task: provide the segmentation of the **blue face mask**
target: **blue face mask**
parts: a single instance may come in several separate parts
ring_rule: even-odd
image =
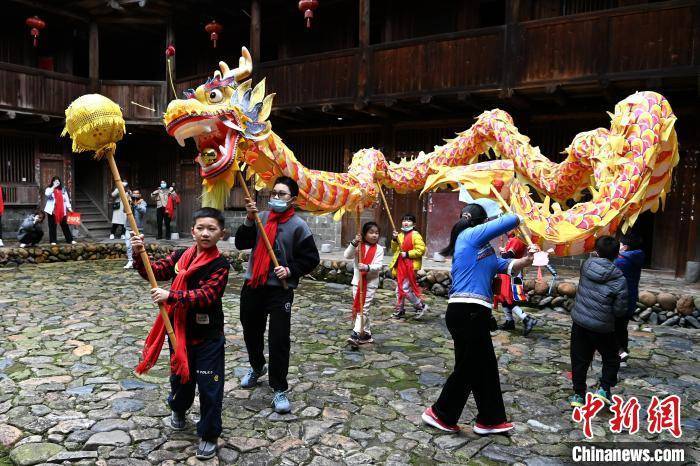
[[[272,211],[279,213],[281,213],[285,211],[289,208],[289,202],[284,200],[276,199],[270,199],[269,201],[269,205]]]
[[[160,186],[161,189],[164,189],[168,186],[164,183],[162,183]]]
[[[402,231],[407,232],[411,231],[414,228],[411,226],[407,227],[403,226],[401,227]]]

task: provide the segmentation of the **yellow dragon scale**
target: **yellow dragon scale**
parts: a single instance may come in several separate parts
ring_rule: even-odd
[[[556,255],[573,255],[592,250],[596,236],[613,233],[620,227],[625,229],[634,223],[640,213],[647,210],[656,211],[670,189],[672,171],[679,159],[674,123],[676,119],[667,100],[656,92],[638,92],[619,102],[611,116],[610,130],[601,128],[578,134],[566,150],[566,159],[560,163],[549,161],[514,125],[510,115],[499,109],[482,112],[471,127],[432,151],[398,163],[388,162],[380,151],[372,148],[359,150],[354,156],[347,172],[337,173],[313,170],[304,166],[265,121],[271,105],[271,96],[264,98],[264,84],[252,92],[249,80],[242,84],[226,82],[217,87],[228,68],[225,63],[210,81],[189,93],[189,99],[171,101],[164,118],[168,132],[179,140],[190,135],[197,138],[199,148],[214,146],[226,138],[216,162],[208,165],[199,159],[204,179],[203,203],[221,208],[224,200],[211,197],[211,191],[229,192],[238,162],[245,162],[255,175],[257,188],[269,187],[277,176],[286,175],[296,179],[300,187],[299,208],[319,214],[334,213],[338,217],[347,212],[370,207],[377,199],[377,183],[401,193],[432,190],[461,184],[476,197],[491,196],[491,187],[495,186],[524,220],[536,243],[544,249],[553,248]],[[565,208],[566,200],[579,200],[584,189],[590,192],[590,200]],[[479,155],[491,152],[499,159],[476,164]],[[543,202],[533,200],[530,188],[534,189]],[[219,89],[224,101],[211,102],[219,96],[214,89]],[[198,125],[207,130],[207,134],[191,129]],[[232,164],[226,169],[219,168],[225,162]]]

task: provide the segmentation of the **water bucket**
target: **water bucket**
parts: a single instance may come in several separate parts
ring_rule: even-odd
[[[179,237],[179,233],[171,233],[171,238],[169,239],[173,240],[177,240],[181,239]]]
[[[445,262],[446,258],[437,252],[436,251],[433,255],[433,260],[436,262]]]
[[[323,243],[321,246],[321,252],[324,253],[330,253],[332,250],[332,245],[329,243]]]

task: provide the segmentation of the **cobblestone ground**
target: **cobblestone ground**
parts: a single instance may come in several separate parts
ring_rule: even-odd
[[[527,339],[515,333],[494,333],[507,411],[517,428],[512,436],[479,437],[470,431],[476,409],[471,399],[460,422],[465,429],[458,435],[444,435],[420,424],[421,409],[435,400],[452,364],[451,343],[442,318],[446,301],[430,298],[432,309],[421,322],[397,322],[390,319],[392,296],[388,291],[378,291],[374,325],[376,343],[370,348],[351,350],[345,343],[349,325],[350,288],[305,280],[294,302],[290,379],[293,413],[281,416],[271,412],[269,387],[265,384],[252,391],[239,389],[239,381],[248,366],[238,315],[239,278],[234,273],[225,299],[227,347],[226,352],[227,378],[220,454],[206,464],[361,464],[502,463],[553,464],[565,462],[571,455],[566,442],[582,440],[581,428],[573,424],[566,399],[570,392],[568,347],[570,320],[567,314],[537,315],[542,323]],[[51,458],[90,464],[198,464],[194,457],[194,422],[198,416],[196,404],[189,416],[190,430],[176,433],[165,426],[167,385],[165,357],[146,377],[137,378],[132,372],[143,340],[156,313],[145,294],[145,283],[134,271],[123,272],[121,260],[27,266],[0,273],[0,446],[0,463],[37,464]],[[615,393],[639,397],[644,413],[652,395],[678,394],[682,399],[683,442],[697,449],[700,425],[700,332],[656,327],[631,330],[632,356]],[[593,420],[594,441],[674,440],[668,433],[648,435],[643,419],[641,433],[613,435],[607,426],[609,413]]]

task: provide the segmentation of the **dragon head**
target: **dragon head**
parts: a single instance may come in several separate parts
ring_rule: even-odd
[[[203,206],[222,208],[229,191],[233,185],[239,148],[245,141],[262,141],[271,135],[271,125],[267,119],[271,111],[274,94],[265,96],[265,83],[264,79],[253,88],[251,80],[242,81],[252,73],[252,63],[250,52],[243,46],[238,68],[231,69],[224,61],[219,62],[219,69],[207,81],[196,88],[185,90],[183,99],[175,99],[169,103],[163,118],[167,133],[176,139],[180,145],[184,147],[186,138],[194,138],[199,154],[195,159],[199,165],[204,187]]]

